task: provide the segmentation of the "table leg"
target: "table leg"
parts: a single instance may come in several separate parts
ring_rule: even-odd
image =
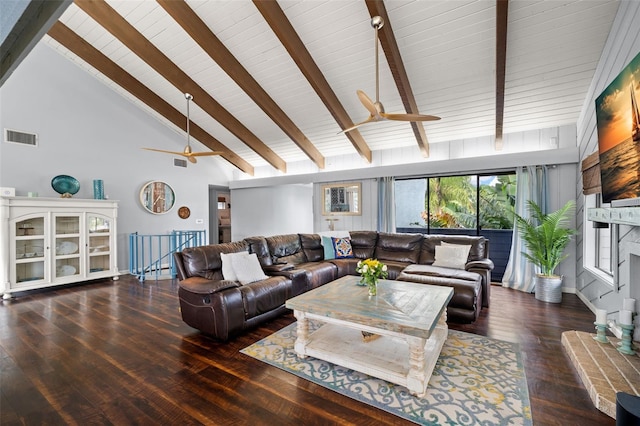
[[[412,338],[408,338],[407,342],[409,346],[409,371],[407,377],[407,387],[412,394],[419,397],[424,396],[430,379],[445,341],[448,335],[448,327],[446,321],[446,309],[440,317],[438,322],[429,339]]]
[[[426,366],[425,349],[426,339],[413,338],[407,340],[409,347],[409,371],[407,377],[407,387],[411,393],[416,396],[421,397],[425,394],[427,385]]]
[[[294,315],[297,320],[297,335],[295,343],[294,348],[299,357],[306,358],[306,347],[309,342],[309,321],[303,311],[294,310]]]

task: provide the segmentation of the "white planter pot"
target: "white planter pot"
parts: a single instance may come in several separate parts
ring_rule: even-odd
[[[553,303],[561,303],[562,299],[562,286],[563,276],[553,276],[551,277],[536,275],[535,280],[535,298],[541,301]]]

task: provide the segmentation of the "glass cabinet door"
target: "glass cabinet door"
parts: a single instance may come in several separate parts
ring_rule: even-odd
[[[19,285],[21,283],[27,284],[34,281],[45,280],[45,266],[46,259],[45,251],[46,247],[45,228],[45,220],[44,216],[35,216],[30,218],[21,220],[15,222],[14,236],[15,252],[15,283]]]
[[[53,215],[54,229],[54,239],[55,263],[54,278],[59,278],[77,275],[81,274],[80,249],[81,225],[80,215],[74,214],[66,215],[65,214]]]
[[[87,215],[88,239],[88,256],[89,274],[110,270],[111,250],[111,220],[102,215]]]

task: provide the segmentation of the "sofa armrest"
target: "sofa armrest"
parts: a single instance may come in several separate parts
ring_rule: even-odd
[[[185,279],[188,277],[183,263],[183,257],[182,252],[174,252],[173,254],[174,262],[176,266],[177,273],[177,277],[180,281]]]
[[[211,280],[201,277],[194,276],[183,280],[178,283],[183,288],[193,293],[200,294],[212,294],[231,288],[241,287],[238,282],[226,280]]]
[[[491,277],[491,272],[494,267],[493,263],[489,258],[480,260],[468,262],[465,267],[466,271],[475,272],[482,276],[482,283],[483,291],[482,306],[488,308],[490,303]]]
[[[466,263],[465,268],[466,270],[477,269],[485,269],[490,270],[490,271],[494,269],[494,264],[492,260],[488,258],[480,260],[472,261]]]

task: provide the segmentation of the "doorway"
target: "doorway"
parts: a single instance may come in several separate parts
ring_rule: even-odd
[[[230,191],[228,187],[209,185],[209,244],[217,244],[231,241],[231,204]]]

